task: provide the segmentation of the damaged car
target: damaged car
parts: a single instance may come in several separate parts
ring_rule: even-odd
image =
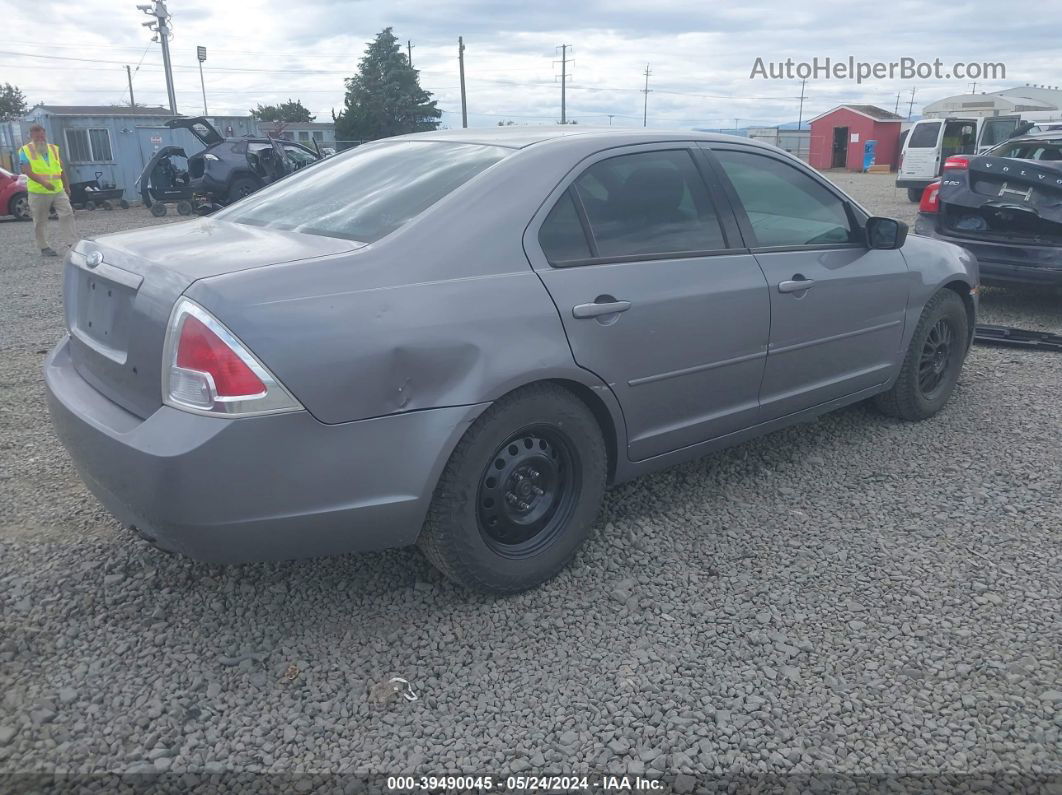
[[[205,218],[83,239],[66,259],[64,292],[67,332],[43,366],[55,429],[88,486],[119,519],[157,547],[220,563],[306,557],[417,544],[447,577],[475,589],[511,594],[557,575],[588,537],[606,488],[872,397],[885,414],[916,422],[944,410],[959,377],[977,318],[977,260],[962,248],[907,234],[905,223],[873,215],[795,156],[749,139],[684,131],[578,130],[565,126],[436,131],[386,139],[347,150]]]
[[[1023,136],[1009,140],[981,155],[955,155],[945,161],[941,178],[926,188],[922,197],[915,229],[916,233],[962,246],[977,256],[983,284],[1002,286],[1020,284],[1062,287],[1062,135],[1058,131]]]
[[[183,147],[169,146],[161,148],[146,165],[138,181],[139,190],[145,205],[157,216],[166,215],[166,203],[174,203],[181,214],[191,214],[193,210],[210,211],[238,200],[290,173],[322,160],[324,155],[299,144],[278,138],[225,138],[203,117],[178,117],[164,123],[171,129],[187,129],[205,148],[189,156]]]

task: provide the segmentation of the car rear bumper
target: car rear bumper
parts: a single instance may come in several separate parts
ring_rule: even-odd
[[[975,255],[979,263],[981,282],[987,285],[1023,284],[1049,286],[1062,286],[1062,247],[1025,245],[1010,243],[1002,243],[949,235],[939,230],[937,216],[919,212],[914,233],[961,246]]]
[[[895,184],[897,188],[916,189],[923,189],[933,182],[940,178],[937,177],[925,178],[898,177]]]
[[[323,424],[304,411],[239,419],[200,416],[163,406],[144,421],[102,396],[75,371],[65,338],[48,357],[44,367],[49,407],[56,431],[87,486],[120,522],[134,527],[157,546],[205,561],[225,563],[287,559],[402,546],[415,542],[427,511],[434,485],[458,438],[487,405],[434,409],[334,425]]]

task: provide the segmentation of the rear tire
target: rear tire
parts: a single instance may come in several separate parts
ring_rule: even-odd
[[[122,198],[119,202],[119,207],[124,210],[129,209],[130,205],[130,204],[127,200],[123,199]]]
[[[231,184],[227,193],[227,199],[228,203],[232,203],[241,199],[259,189],[260,185],[253,179],[248,177],[237,177]]]
[[[607,455],[602,433],[592,413],[574,394],[556,384],[536,384],[514,392],[495,403],[478,418],[455,448],[438,483],[418,544],[430,562],[451,580],[467,588],[498,594],[510,594],[532,588],[552,578],[569,563],[587,536],[599,510],[607,475]]]
[[[167,214],[167,210],[166,205],[160,202],[157,202],[151,205],[150,210],[151,214],[155,217],[162,217]]]
[[[907,194],[908,200],[913,203],[919,203],[921,199],[924,189],[914,188],[907,188]]]
[[[914,333],[898,377],[891,389],[875,398],[876,407],[887,415],[910,421],[921,421],[933,416],[940,411],[950,398],[960,374],[969,346],[969,322],[962,299],[950,289],[941,289],[926,305]]]
[[[190,202],[181,200],[176,205],[176,209],[179,215],[185,216],[193,214],[193,207]]]
[[[83,209],[87,211],[93,211],[97,208],[95,202],[89,200],[83,203]]]

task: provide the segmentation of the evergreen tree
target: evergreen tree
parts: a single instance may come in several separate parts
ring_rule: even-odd
[[[408,133],[434,130],[438,128],[441,113],[430,93],[420,88],[418,71],[410,67],[408,61],[390,27],[383,30],[367,48],[359,64],[358,74],[346,80],[345,106],[336,119],[336,138],[341,141],[358,141],[371,140]]]
[[[27,113],[29,109],[25,96],[19,88],[9,83],[4,83],[0,88],[0,121],[17,119]]]

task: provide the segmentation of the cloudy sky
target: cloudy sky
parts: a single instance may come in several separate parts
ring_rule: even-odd
[[[817,0],[783,3],[760,0],[532,0],[170,0],[174,34],[171,44],[179,112],[202,112],[196,45],[209,48],[204,77],[210,114],[242,114],[257,104],[297,97],[324,121],[343,106],[343,78],[353,73],[367,43],[385,25],[414,45],[413,60],[425,88],[435,93],[446,126],[461,126],[456,38],[464,36],[470,126],[493,125],[505,120],[529,124],[554,123],[560,115],[559,44],[572,44],[567,117],[590,124],[641,125],[645,67],[650,65],[649,126],[722,128],[795,121],[799,111],[800,80],[749,79],[757,57],[769,62],[823,59],[891,62],[906,57],[921,61],[1004,62],[1006,80],[978,80],[977,91],[1033,84],[1062,85],[1057,53],[1062,7],[1058,0],[1026,6],[1026,13],[1004,13],[998,0],[964,2]],[[159,44],[152,44],[135,0],[23,1],[0,0],[5,35],[0,45],[0,81],[19,85],[33,104],[113,104],[129,99],[124,64],[138,67],[132,86],[138,103],[166,104]],[[926,102],[970,90],[972,80],[899,79],[867,81],[812,79],[807,82],[804,120],[841,103],[870,103],[906,114],[914,87],[914,114]],[[47,31],[49,42],[35,41],[35,30]]]

